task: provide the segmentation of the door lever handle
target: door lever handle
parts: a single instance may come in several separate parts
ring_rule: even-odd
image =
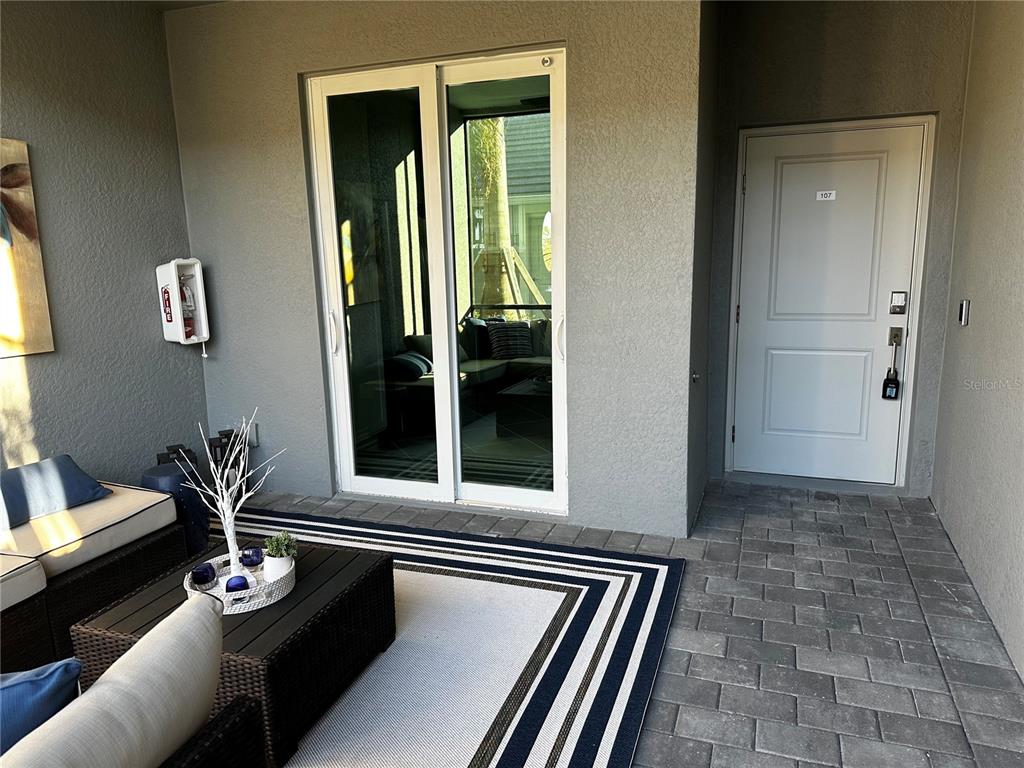
[[[332,308],[329,312],[329,326],[331,351],[332,355],[336,355],[338,351],[338,331],[336,314]]]
[[[564,313],[559,320],[555,332],[555,343],[559,353],[560,358],[564,363],[565,359],[564,338],[565,318]]]
[[[888,344],[892,347],[892,352],[891,369],[895,374],[897,363],[897,358],[898,348],[902,345],[904,329],[897,326],[889,328]]]
[[[899,327],[889,327],[888,345],[892,347],[892,356],[890,366],[883,381],[882,392],[882,399],[887,400],[897,400],[899,397],[900,383],[897,368],[897,355],[898,349],[903,340],[903,328]]]

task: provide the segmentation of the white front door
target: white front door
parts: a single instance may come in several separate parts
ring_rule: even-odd
[[[892,484],[896,482],[901,430],[910,391],[907,373],[908,330],[914,327],[912,277],[923,226],[922,183],[930,119],[918,118],[916,124],[849,126],[745,136],[743,151],[745,180],[740,237],[735,370],[733,468],[737,470]],[[898,328],[904,339],[896,351],[897,398],[883,400],[883,383],[893,362],[889,328]],[[903,314],[892,311],[893,291],[907,294]]]

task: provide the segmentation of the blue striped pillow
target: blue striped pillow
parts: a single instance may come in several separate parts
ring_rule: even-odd
[[[384,372],[387,379],[400,382],[410,382],[415,381],[432,371],[432,362],[424,356],[416,352],[404,352],[384,361]]]
[[[532,332],[528,323],[523,321],[514,321],[512,322],[494,323],[488,324],[487,329],[494,359],[509,359],[529,357],[533,356]]]
[[[68,454],[64,454],[0,472],[0,495],[4,504],[0,504],[0,511],[5,510],[0,524],[7,528],[14,528],[36,518],[91,502],[113,493],[83,471]]]

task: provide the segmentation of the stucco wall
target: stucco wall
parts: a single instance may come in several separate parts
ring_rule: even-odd
[[[158,263],[189,256],[163,30],[159,13],[151,6],[123,3],[2,3],[0,83],[3,93],[0,120],[3,136],[28,142],[56,352],[0,360],[0,466],[16,465],[61,452],[70,453],[86,470],[101,478],[138,483],[140,470],[155,463],[155,454],[169,442],[187,441],[196,446],[197,423],[206,419],[201,360],[196,348],[184,348],[162,341],[154,269]]]
[[[716,2],[701,2],[697,166],[695,207],[690,354],[690,372],[698,377],[696,381],[691,381],[688,428],[688,525],[694,523],[708,478],[707,464],[708,416],[708,339],[710,272],[711,267],[717,138],[716,124],[718,88],[718,29],[719,7]]]
[[[956,168],[963,108],[963,89],[969,39],[970,3],[742,3],[722,5],[719,136],[711,306],[709,405],[709,467],[712,477],[722,475],[725,444],[728,340],[733,314],[730,299],[738,135],[739,127],[929,113],[938,115],[930,214],[928,226],[913,415],[908,462],[908,487],[910,495],[927,496],[931,483],[953,225]]]
[[[1024,4],[980,2],[977,6],[968,85],[951,287],[945,322],[947,333],[940,405],[933,502],[1019,670],[1024,666],[1024,473],[1024,204],[1024,54]],[[969,325],[961,329],[956,318],[960,299],[972,299]]]
[[[685,528],[688,383],[697,95],[699,9],[695,3],[219,3],[165,14],[191,250],[209,266],[214,337],[205,371],[210,420],[215,426],[259,405],[264,452],[287,446],[271,483],[275,489],[317,494],[331,493],[332,481],[304,155],[299,81],[302,73],[558,41],[567,45],[568,155],[567,324],[570,521],[679,535]]]

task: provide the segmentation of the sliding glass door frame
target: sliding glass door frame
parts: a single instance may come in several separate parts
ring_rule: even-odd
[[[567,398],[565,349],[565,130],[565,50],[545,50],[498,57],[486,56],[438,66],[437,113],[441,121],[439,133],[445,140],[440,142],[444,171],[442,175],[445,222],[447,295],[450,321],[448,327],[450,349],[456,342],[457,312],[455,302],[455,252],[448,136],[447,88],[463,84],[539,76],[548,76],[550,90],[552,250],[551,300],[552,324],[552,431],[553,491],[548,491],[461,481],[459,469],[462,465],[461,442],[454,439],[457,499],[464,503],[537,510],[565,515],[567,508]],[[453,430],[457,430],[460,422],[458,396],[451,405],[454,416]],[[458,360],[449,361],[451,376],[457,376]]]
[[[374,495],[492,506],[567,514],[567,452],[565,336],[565,51],[545,50],[308,77],[306,83],[310,167],[317,239],[322,331],[324,340],[331,429],[335,454],[335,480],[338,490]],[[446,89],[448,85],[533,76],[549,76],[551,110],[552,304],[552,403],[553,491],[462,482],[459,440],[458,356],[455,286],[454,248],[448,148]],[[432,334],[437,473],[436,483],[357,475],[348,361],[345,314],[328,117],[329,96],[416,88],[419,96],[430,311]]]
[[[328,380],[339,489],[353,492],[423,499],[433,501],[450,501],[454,494],[454,472],[451,424],[451,406],[447,334],[434,335],[434,398],[437,457],[437,479],[434,483],[358,475],[356,469],[351,394],[349,387],[348,345],[340,263],[340,246],[337,226],[328,116],[328,98],[332,96],[415,88],[419,94],[422,158],[427,228],[427,255],[431,328],[444,329],[447,322],[445,288],[444,239],[440,193],[441,178],[435,74],[432,67],[413,66],[315,77],[307,80],[311,162],[317,218],[324,337],[328,343]]]

